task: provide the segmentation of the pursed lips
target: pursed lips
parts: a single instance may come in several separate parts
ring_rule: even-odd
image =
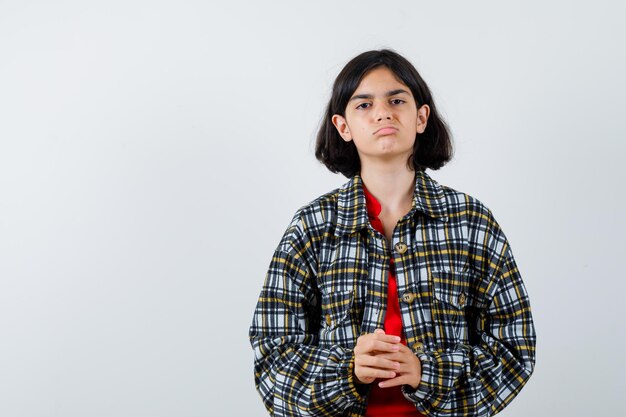
[[[383,126],[374,132],[374,134],[382,135],[395,133],[398,129],[393,126]]]

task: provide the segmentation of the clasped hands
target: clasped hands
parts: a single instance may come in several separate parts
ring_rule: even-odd
[[[375,332],[362,335],[358,338],[354,351],[354,374],[358,383],[365,384],[371,383],[376,379],[384,379],[377,384],[382,388],[386,388],[406,384],[416,390],[421,380],[421,363],[418,357],[406,346],[402,344],[400,336],[388,335],[381,329],[376,329]]]

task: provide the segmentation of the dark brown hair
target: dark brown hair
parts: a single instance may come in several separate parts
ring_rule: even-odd
[[[348,178],[360,172],[360,161],[354,141],[347,142],[342,139],[332,121],[332,116],[337,113],[345,118],[345,110],[350,98],[365,75],[377,67],[384,66],[393,72],[398,80],[410,88],[419,109],[425,103],[431,108],[425,131],[417,135],[412,155],[407,161],[408,167],[421,170],[428,168],[435,170],[439,169],[451,159],[453,150],[450,132],[444,120],[440,117],[428,87],[415,68],[409,61],[391,49],[370,50],[360,54],[347,63],[335,80],[330,99],[317,134],[315,157],[333,173],[339,172]]]

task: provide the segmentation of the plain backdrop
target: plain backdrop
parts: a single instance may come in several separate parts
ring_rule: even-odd
[[[454,138],[455,158],[439,171],[427,171],[439,182],[480,199],[493,212],[509,240],[531,300],[538,340],[536,370],[529,382],[501,416],[624,416],[626,287],[624,267],[626,226],[624,221],[625,91],[624,8],[614,1],[333,2],[89,1],[1,1],[0,6],[0,417],[133,417],[266,416],[253,382],[252,353],[247,334],[255,304],[273,252],[296,209],[347,181],[346,177],[328,172],[314,157],[314,138],[335,77],[348,60],[365,50],[389,47],[409,58],[427,82]]]

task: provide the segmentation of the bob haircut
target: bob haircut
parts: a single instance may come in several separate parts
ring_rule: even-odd
[[[412,64],[406,59],[391,49],[369,50],[360,54],[347,63],[335,80],[330,100],[317,135],[315,157],[333,173],[339,172],[349,178],[360,172],[361,166],[359,155],[353,141],[346,142],[342,139],[332,121],[332,116],[337,113],[345,118],[345,111],[349,100],[365,75],[370,71],[383,65],[395,74],[396,78],[410,89],[418,108],[425,104],[431,108],[425,131],[417,135],[412,155],[407,159],[407,166],[412,170],[418,169],[423,171],[428,168],[438,170],[452,158],[452,146],[451,135],[447,126],[438,113],[429,88]]]

